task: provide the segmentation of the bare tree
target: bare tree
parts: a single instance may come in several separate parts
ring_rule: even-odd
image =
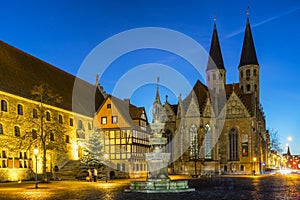
[[[59,114],[54,110],[50,110],[48,105],[54,105],[62,102],[62,98],[57,94],[52,91],[47,84],[35,85],[31,92],[33,100],[37,102],[36,104],[33,104],[33,109],[29,111],[29,117],[23,120],[22,125],[26,131],[19,140],[19,146],[28,149],[36,147],[40,150],[42,159],[43,177],[45,181],[46,178],[46,171],[47,151],[51,150],[67,152],[65,136],[65,132],[69,131],[59,118]]]
[[[281,147],[280,136],[277,130],[276,132],[274,129],[271,129],[269,133],[270,135],[270,150],[276,151],[278,154],[282,152],[284,150]]]

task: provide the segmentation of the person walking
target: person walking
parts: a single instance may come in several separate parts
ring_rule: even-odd
[[[98,181],[97,180],[97,170],[98,169],[94,168],[93,176],[94,178],[94,182]]]
[[[88,181],[91,182],[92,182],[92,173],[90,169],[88,169]]]

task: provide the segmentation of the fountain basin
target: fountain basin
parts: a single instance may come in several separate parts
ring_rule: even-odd
[[[174,181],[167,179],[168,180],[152,181],[151,180],[145,181],[134,181],[130,183],[130,187],[129,189],[125,189],[125,192],[131,192],[150,193],[170,193],[177,192],[175,193],[182,192],[192,192],[196,190],[193,188],[189,188],[188,183],[188,181],[184,180],[178,181]]]

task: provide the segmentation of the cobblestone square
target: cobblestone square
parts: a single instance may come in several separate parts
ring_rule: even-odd
[[[173,199],[214,199],[276,199],[300,199],[300,175],[275,175],[271,176],[267,176],[222,176],[203,179],[189,179],[189,186],[196,189],[196,192],[184,193],[156,194],[134,193],[128,193],[124,192],[124,189],[128,188],[131,180],[127,179],[117,180],[111,180],[107,183],[104,181],[93,182],[75,181],[54,181],[50,183],[40,183],[38,189],[35,189],[35,182],[25,182],[19,183],[13,182],[0,184],[0,199],[8,200],[13,199],[44,200],[63,199],[67,200],[72,199],[90,199],[94,200],[99,199],[103,199],[107,200],[114,199]]]

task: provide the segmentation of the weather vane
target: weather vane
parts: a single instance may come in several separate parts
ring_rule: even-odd
[[[246,13],[247,17],[250,13],[250,6],[247,6]]]
[[[216,23],[216,18],[217,20],[216,16],[216,12],[214,12],[214,18],[213,19]]]

